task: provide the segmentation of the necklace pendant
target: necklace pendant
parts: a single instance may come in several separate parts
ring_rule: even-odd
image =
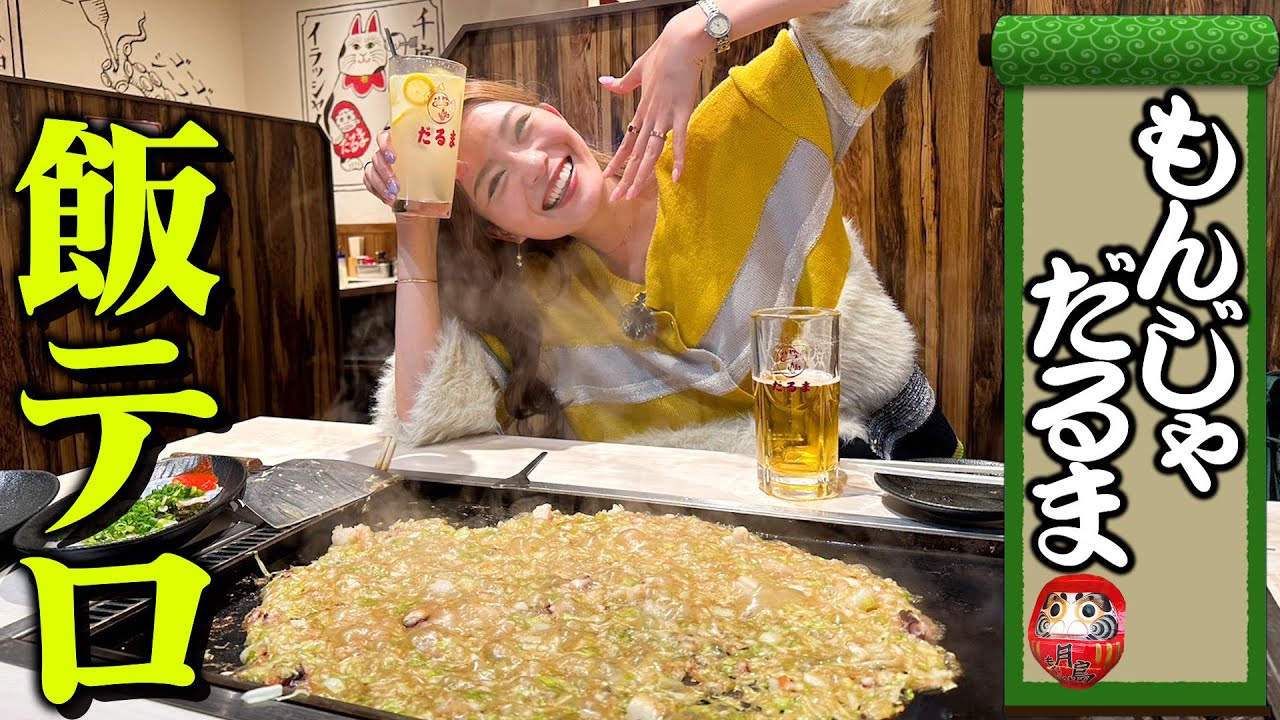
[[[621,328],[626,336],[633,341],[643,341],[652,337],[656,330],[656,319],[652,311],[645,304],[646,296],[645,292],[640,292],[632,302],[624,306],[621,319]]]

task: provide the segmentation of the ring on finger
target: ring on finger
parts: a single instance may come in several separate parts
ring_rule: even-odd
[[[627,125],[627,132],[630,133],[638,134],[639,130],[636,126],[632,125]]]
[[[650,134],[652,137],[664,140],[666,139],[666,132],[660,132],[655,130],[650,132]]]
[[[372,164],[373,160],[369,160],[371,161],[366,162],[363,168],[363,171],[367,171]]]

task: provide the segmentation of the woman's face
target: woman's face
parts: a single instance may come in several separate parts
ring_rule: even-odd
[[[466,170],[459,178],[462,187],[481,215],[504,230],[518,237],[533,239],[554,239],[573,234],[584,226],[597,210],[604,193],[603,174],[589,146],[569,124],[546,105],[534,107],[506,102],[490,102],[468,108],[464,102],[462,133],[464,140],[459,149],[459,160],[466,163]]]

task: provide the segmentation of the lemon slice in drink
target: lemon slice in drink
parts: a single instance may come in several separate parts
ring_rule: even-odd
[[[401,108],[399,112],[395,115],[391,121],[391,125],[398,125],[403,118],[413,111],[413,106],[406,106]]]
[[[425,105],[435,91],[435,85],[427,75],[422,73],[416,73],[409,76],[403,83],[403,91],[405,99],[412,104]]]

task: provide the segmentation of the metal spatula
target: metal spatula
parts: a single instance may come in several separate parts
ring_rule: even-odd
[[[249,477],[243,497],[244,507],[276,529],[283,529],[300,523],[364,497],[396,481],[399,476],[352,462],[333,460],[294,459],[269,467]]]

